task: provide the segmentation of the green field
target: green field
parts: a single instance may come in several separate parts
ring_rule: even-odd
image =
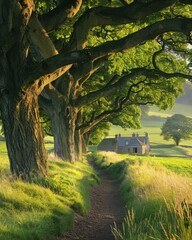
[[[137,157],[133,156],[129,156],[128,159],[131,161],[137,161],[143,164],[147,163],[146,164],[148,165],[153,166],[156,168],[157,166],[159,167],[160,165],[173,172],[179,175],[191,177],[192,179],[192,162],[190,158],[178,158],[174,157],[170,158],[164,157],[160,157],[142,156]]]

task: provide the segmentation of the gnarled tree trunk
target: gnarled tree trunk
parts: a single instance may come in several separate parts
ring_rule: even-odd
[[[8,154],[10,161],[10,166],[12,174],[25,179],[30,179],[31,177],[38,176],[47,175],[47,160],[46,151],[44,145],[43,136],[39,118],[38,97],[33,89],[28,91],[22,92],[22,96],[7,92],[2,95],[0,103],[3,124],[8,152]]]

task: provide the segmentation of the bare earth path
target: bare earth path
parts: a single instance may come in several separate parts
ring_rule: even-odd
[[[114,239],[111,232],[111,226],[114,226],[114,220],[118,226],[122,222],[126,212],[119,194],[119,185],[118,181],[113,179],[103,170],[99,171],[101,178],[101,183],[96,187],[90,189],[91,205],[90,210],[88,216],[83,217],[78,215],[75,216],[74,229],[63,236],[64,237],[56,238],[59,240],[112,240]]]

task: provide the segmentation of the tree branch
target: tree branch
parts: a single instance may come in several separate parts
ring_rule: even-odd
[[[102,57],[107,56],[122,51],[130,49],[145,41],[153,39],[162,34],[166,32],[189,32],[192,28],[192,19],[167,19],[169,20],[164,20],[153,24],[138,31],[123,38],[119,40],[107,42],[99,46],[88,49],[77,51],[65,53],[60,53],[60,54],[43,61],[42,63],[34,65],[30,68],[26,70],[26,74],[25,78],[27,82],[36,81],[42,78],[46,78],[47,75],[51,76],[57,69],[69,64],[87,62],[85,61],[95,60]]]
[[[74,30],[69,45],[69,49],[78,50],[85,48],[87,37],[89,30],[96,26],[114,25],[118,25],[123,24],[134,22],[137,20],[142,19],[169,6],[176,2],[176,0],[169,0],[163,1],[156,0],[145,3],[136,1],[128,5],[121,7],[117,8],[103,7],[99,7],[88,10],[81,16],[74,26]]]
[[[32,42],[34,46],[41,54],[44,60],[45,59],[46,59],[53,56],[58,54],[58,52],[49,36],[46,31],[43,27],[42,25],[35,14],[33,14],[30,20],[28,30],[29,28],[29,35]]]
[[[46,31],[49,32],[60,27],[66,20],[74,17],[80,9],[80,8],[82,4],[82,0],[67,0],[69,1],[65,1],[59,4],[56,8],[41,16],[39,16],[39,18]]]
[[[177,77],[188,79],[192,81],[192,75],[185,74],[177,72],[173,73],[167,73],[162,71],[158,69],[152,69],[139,68],[135,69],[130,73],[119,78],[120,79],[113,84],[106,84],[102,89],[89,93],[88,94],[84,96],[80,96],[74,104],[75,106],[80,107],[97,100],[98,99],[102,97],[105,97],[120,88],[124,88],[124,87],[127,83],[127,82],[131,80],[133,82],[135,78],[139,77],[144,76],[149,79],[154,78],[163,77],[166,79],[165,80],[170,78]],[[140,84],[146,82],[144,81],[140,81],[135,84],[133,83],[130,89],[130,91],[135,92],[141,91],[140,90],[136,91],[133,91],[132,88],[137,86]]]

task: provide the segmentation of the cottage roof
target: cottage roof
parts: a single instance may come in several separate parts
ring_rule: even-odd
[[[105,146],[112,145],[116,146],[117,140],[113,138],[105,138],[101,141],[100,145],[101,143],[103,146],[107,145]]]
[[[129,142],[131,138],[129,137],[119,137],[118,142],[118,146],[120,146],[120,147],[128,145],[127,142],[129,143]]]
[[[138,139],[145,144],[149,141],[148,136],[142,136],[140,137],[139,135]]]
[[[129,142],[128,146],[131,147],[132,145],[132,147],[140,145],[139,146],[145,145],[144,144],[146,143],[143,143],[140,139],[136,137],[132,137]]]

